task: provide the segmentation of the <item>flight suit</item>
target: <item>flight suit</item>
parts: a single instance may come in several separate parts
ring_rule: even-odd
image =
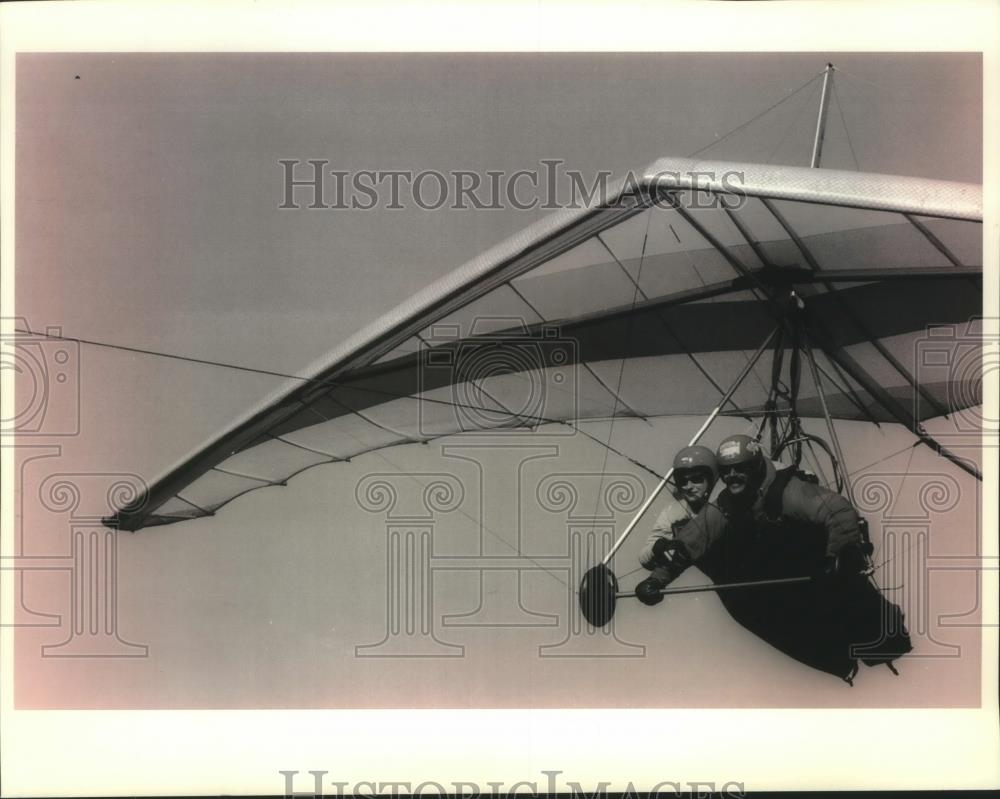
[[[694,564],[717,584],[817,575],[826,557],[837,554],[846,545],[863,543],[857,513],[846,498],[787,472],[777,473],[770,461],[765,463],[766,475],[750,506],[736,504],[726,490],[686,523],[672,525],[672,556],[654,564],[654,575],[668,582]],[[794,659],[851,682],[859,659],[869,665],[891,662],[912,649],[899,607],[887,601],[865,575],[858,574],[841,581],[812,580],[793,584],[719,591],[719,596],[730,615],[744,627]]]

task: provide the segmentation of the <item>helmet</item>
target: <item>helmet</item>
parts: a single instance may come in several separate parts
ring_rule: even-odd
[[[719,467],[726,467],[747,464],[761,464],[763,460],[763,453],[760,443],[749,436],[741,434],[736,434],[723,439],[718,448],[717,455],[717,463]]]
[[[718,468],[715,454],[709,449],[703,446],[689,446],[680,450],[676,455],[673,462],[673,467],[676,472],[701,469],[710,472],[710,480],[713,485],[718,478]]]

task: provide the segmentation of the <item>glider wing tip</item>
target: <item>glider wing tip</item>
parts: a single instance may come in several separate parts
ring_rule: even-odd
[[[118,511],[110,515],[102,517],[101,522],[104,526],[117,531],[124,531],[135,532],[142,527],[142,521],[134,518],[122,511]]]

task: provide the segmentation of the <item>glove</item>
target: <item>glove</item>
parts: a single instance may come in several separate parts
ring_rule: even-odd
[[[665,538],[659,538],[653,543],[652,550],[654,560],[657,564],[666,565],[670,564],[670,559],[666,553],[675,547],[673,542]]]
[[[655,562],[659,565],[668,567],[676,574],[691,563],[691,560],[684,542],[675,539],[657,538],[652,547],[652,552]]]
[[[649,576],[638,584],[635,589],[636,597],[645,605],[652,606],[662,602],[664,597],[660,590],[665,587],[666,583],[653,576]]]
[[[838,583],[837,566],[837,557],[834,555],[826,555],[822,561],[814,576],[815,581],[826,586],[830,586]]]
[[[855,544],[847,544],[835,555],[826,555],[823,560],[815,576],[818,581],[830,584],[838,583],[843,584],[859,576],[867,568],[867,563],[860,547]]]
[[[868,565],[860,545],[853,543],[848,543],[841,548],[836,557],[836,568],[838,579],[849,580],[858,576],[865,571]]]

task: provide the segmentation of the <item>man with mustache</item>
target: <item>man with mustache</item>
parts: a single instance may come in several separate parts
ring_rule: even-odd
[[[771,461],[764,457],[760,444],[747,435],[734,435],[722,440],[717,453],[721,477],[726,487],[719,497],[718,505],[726,526],[739,528],[744,537],[750,536],[757,546],[777,546],[788,567],[826,578],[850,578],[865,570],[864,541],[857,512],[844,496],[798,476],[795,469],[776,470]],[[726,568],[740,570],[740,564],[729,562]]]
[[[720,583],[743,579],[814,574],[825,579],[846,578],[860,573],[866,566],[859,516],[845,497],[798,476],[795,469],[776,470],[756,440],[746,435],[733,435],[722,441],[715,456],[705,447],[685,448],[675,458],[675,481],[680,489],[676,499],[661,516],[648,543],[640,556],[640,562],[655,573],[649,578],[664,586],[695,562]],[[691,471],[677,466],[694,449],[703,469],[711,474],[711,484],[690,486]],[[726,486],[714,503],[707,502],[717,475]],[[639,598],[651,605],[659,601],[643,591]]]
[[[719,476],[726,486],[714,503],[705,501],[690,521],[675,527],[670,541],[643,553],[654,573],[636,589],[637,598],[649,605],[663,600],[659,591],[690,565],[695,565],[716,583],[734,583],[804,576],[814,577],[810,582],[718,591],[724,606],[737,622],[780,650],[802,662],[852,682],[859,659],[869,665],[889,663],[912,649],[899,607],[887,601],[864,574],[870,549],[857,512],[846,498],[799,476],[795,468],[776,470],[754,438],[736,434],[723,440],[716,453]]]

